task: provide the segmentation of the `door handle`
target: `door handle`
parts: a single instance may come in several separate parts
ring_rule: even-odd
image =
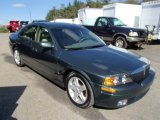
[[[33,51],[38,52],[38,49],[36,48],[32,48]]]

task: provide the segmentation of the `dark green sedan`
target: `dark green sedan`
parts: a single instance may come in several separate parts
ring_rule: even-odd
[[[62,87],[65,88],[71,101],[77,106],[83,108],[89,107],[93,105],[102,107],[113,108],[119,108],[125,106],[134,102],[142,97],[146,94],[150,87],[153,81],[155,74],[154,70],[150,66],[150,61],[147,59],[123,49],[114,47],[111,45],[107,45],[98,37],[93,33],[85,28],[81,26],[77,25],[60,23],[40,22],[36,22],[26,26],[16,33],[10,35],[10,41],[9,43],[16,65],[21,67],[25,65],[30,67],[50,80]]]

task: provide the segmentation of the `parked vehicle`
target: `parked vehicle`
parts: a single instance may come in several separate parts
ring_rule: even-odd
[[[28,26],[29,21],[20,21],[20,28],[25,27],[27,24]]]
[[[113,108],[117,108],[125,106],[134,102],[139,99],[146,94],[150,87],[153,81],[155,74],[154,70],[150,67],[150,63],[148,59],[132,53],[124,49],[115,47],[111,45],[107,45],[98,37],[93,33],[82,26],[72,24],[60,23],[41,22],[37,22],[26,26],[16,33],[9,36],[10,41],[9,43],[16,65],[21,67],[25,65],[29,66],[33,69],[47,78],[60,86],[65,88],[70,99],[75,105],[82,108],[86,108],[95,105],[105,107]]]
[[[46,20],[33,20],[32,23],[39,22],[49,22]]]
[[[156,26],[153,25],[151,30],[150,27],[152,26],[149,25],[144,26],[146,27],[147,31],[147,44],[151,44],[153,39],[153,37],[155,34],[155,30]]]
[[[155,1],[144,2],[141,4],[142,8],[141,16],[140,17],[139,26],[142,28],[146,28],[147,25],[149,32],[148,30],[149,34],[148,37],[149,43],[153,42],[157,42],[160,41],[160,2],[159,0],[155,0]],[[154,17],[152,17],[153,15],[154,12]]]
[[[15,32],[19,29],[20,25],[19,26],[19,21],[10,21],[8,26],[5,27],[11,32]]]
[[[110,42],[116,46],[122,48],[127,48],[127,46],[135,44],[139,46],[139,48],[142,44],[142,43],[146,42],[147,34],[146,30],[142,29],[135,28],[126,26],[124,23],[117,18],[111,17],[99,17],[96,21],[94,26],[89,26],[83,25],[87,28],[96,34],[105,41],[108,42]]]

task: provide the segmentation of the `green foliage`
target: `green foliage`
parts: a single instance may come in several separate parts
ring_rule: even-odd
[[[155,1],[153,0],[128,0],[124,3],[133,4],[141,4],[143,2]]]
[[[0,33],[8,33],[8,31],[5,26],[1,26],[3,27],[0,27]]]
[[[137,0],[127,0],[126,3],[131,4],[138,4],[139,1]]]
[[[76,18],[77,16],[78,10],[85,7],[89,6],[91,8],[101,8],[103,5],[108,4],[109,0],[95,0],[97,1],[93,0],[95,1],[91,0],[86,0],[86,3],[82,2],[79,0],[74,0],[73,4],[70,3],[70,1],[66,7],[65,6],[64,4],[61,4],[61,8],[57,9],[55,8],[57,7],[53,7],[53,9],[48,12],[46,18],[46,20],[50,20],[48,21],[53,20],[59,18]]]
[[[142,0],[142,2],[145,2],[154,1],[156,0]]]

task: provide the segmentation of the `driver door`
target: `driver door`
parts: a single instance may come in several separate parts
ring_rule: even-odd
[[[104,17],[100,18],[99,18],[96,23],[95,27],[95,31],[94,31],[99,37],[105,41],[112,41],[113,31],[112,32],[112,27],[110,25],[108,20],[106,19],[108,18],[102,18]]]
[[[58,67],[57,61],[58,59],[58,55],[55,49],[55,46],[53,41],[52,40],[51,36],[49,32],[46,28],[42,27],[39,27],[37,38],[37,41],[33,44],[32,48],[34,51],[34,58],[36,62],[37,66],[37,70],[43,75],[49,79],[51,80],[55,80],[56,77],[57,79],[56,71],[57,73]],[[44,44],[47,43],[51,45],[50,47],[44,47],[43,44]]]

